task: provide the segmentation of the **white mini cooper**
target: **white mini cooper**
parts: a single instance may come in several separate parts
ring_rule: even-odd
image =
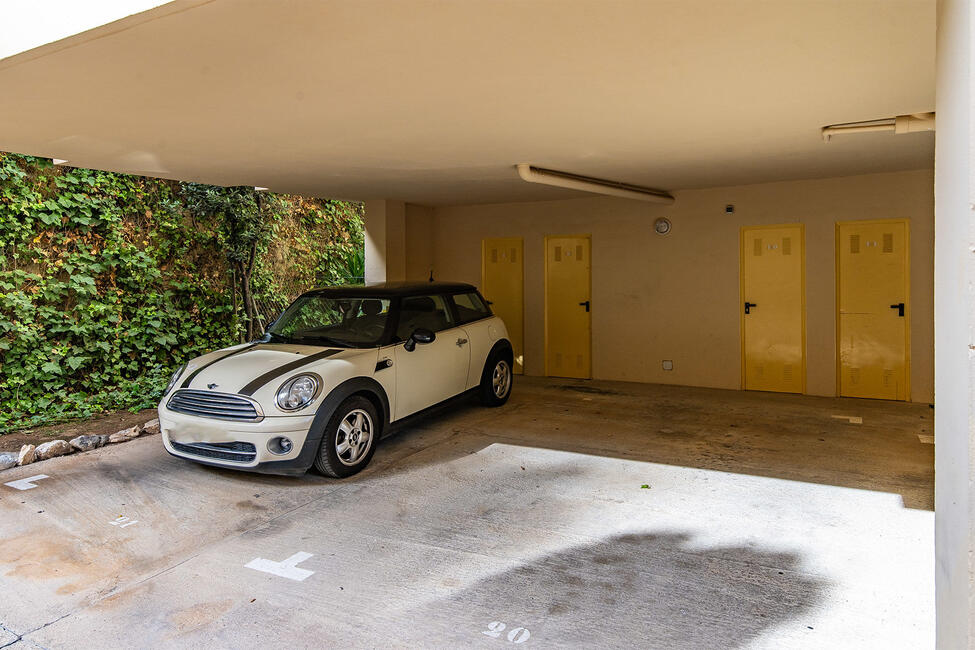
[[[353,287],[324,288],[305,293],[289,306],[258,341],[216,351],[192,360],[175,372],[158,407],[163,441],[168,453],[202,463],[265,473],[302,474],[312,466],[332,477],[348,477],[367,466],[381,437],[393,423],[467,391],[477,391],[484,405],[499,406],[507,402],[512,386],[512,350],[503,321],[493,314],[474,286],[458,283],[387,283]]]

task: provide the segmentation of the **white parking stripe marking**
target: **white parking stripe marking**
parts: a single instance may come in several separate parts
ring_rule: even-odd
[[[33,484],[33,481],[49,478],[48,476],[43,474],[5,483],[5,485],[18,490],[29,490],[38,487],[37,485]]]
[[[131,520],[126,516],[119,515],[119,516],[116,520],[108,522],[111,525],[119,526],[120,528],[124,528],[130,525],[138,523],[138,520]]]
[[[852,424],[862,424],[863,420],[862,417],[858,416],[834,415],[830,416],[835,419],[842,419],[847,421]]]
[[[299,552],[280,562],[273,561],[262,558],[256,558],[245,565],[245,567],[298,581],[302,581],[316,572],[299,568],[298,569],[297,564],[304,561],[313,556],[313,554],[303,552]]]

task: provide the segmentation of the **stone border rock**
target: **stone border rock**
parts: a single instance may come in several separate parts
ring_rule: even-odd
[[[29,444],[23,445],[18,455],[7,452],[0,454],[0,470],[7,469],[77,452],[86,452],[110,444],[125,442],[143,435],[159,434],[160,430],[159,419],[153,419],[143,424],[134,426],[109,435],[82,435],[68,441],[62,440],[53,440],[36,446]]]

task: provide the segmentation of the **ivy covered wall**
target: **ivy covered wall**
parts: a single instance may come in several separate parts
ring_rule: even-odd
[[[50,160],[0,153],[0,432],[104,411],[154,406],[173,369],[188,358],[240,341],[248,325],[230,252],[242,238],[255,252],[250,286],[264,319],[300,291],[319,285],[354,280],[362,273],[362,208],[360,204],[273,194],[248,199],[251,188],[217,188],[85,169],[53,166]],[[242,234],[234,216],[200,209],[201,188],[210,201],[227,196],[230,209],[242,198],[261,207]]]

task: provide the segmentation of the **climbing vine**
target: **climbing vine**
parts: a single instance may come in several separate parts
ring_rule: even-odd
[[[194,196],[202,191],[212,198],[246,196],[252,188],[216,188],[78,168],[55,167],[46,159],[0,153],[0,431],[125,408],[142,408],[155,405],[174,367],[187,359],[241,340],[253,315],[246,312],[233,276],[235,246],[244,240],[254,251],[250,289],[256,300],[280,307],[298,292],[319,284],[341,281],[359,272],[347,264],[362,251],[361,205],[285,195],[268,195],[260,221],[247,221],[264,234],[250,242],[233,228],[233,214],[203,210]]]

